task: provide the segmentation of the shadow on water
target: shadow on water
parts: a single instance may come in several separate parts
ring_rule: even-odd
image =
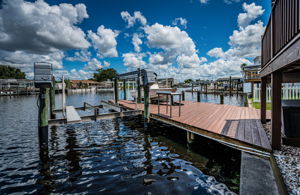
[[[240,152],[234,150],[210,140],[197,136],[193,144],[187,148],[186,131],[152,120],[145,129],[142,117],[132,117],[64,125],[49,127],[49,137],[48,148],[39,151],[37,136],[37,120],[31,118],[37,111],[35,107],[36,99],[31,97],[11,100],[3,105],[0,110],[5,111],[5,115],[1,115],[0,138],[0,194],[18,193],[23,194],[27,193],[42,194],[54,193],[59,194],[64,193],[143,194],[189,194],[193,193],[204,194],[221,194],[237,192],[239,187]],[[76,103],[76,106],[81,106],[83,101],[93,100],[95,105],[104,99],[111,98],[92,95],[75,95],[69,97],[69,103]],[[20,118],[14,117],[18,110]],[[2,103],[8,99],[0,99]]]

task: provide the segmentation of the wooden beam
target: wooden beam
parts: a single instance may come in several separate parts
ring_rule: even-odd
[[[295,83],[300,82],[300,72],[289,72],[287,73],[283,73],[283,82],[286,83]]]
[[[123,83],[123,92],[124,94],[123,99],[126,100],[127,99],[126,92],[126,81],[124,78]]]
[[[271,144],[273,149],[280,149],[281,147],[281,101],[282,81],[282,73],[279,71],[277,71],[272,73],[272,119],[272,142]]]
[[[140,82],[141,72],[139,67],[138,69],[137,72],[138,70],[137,84],[137,103],[141,103],[141,91]]]
[[[300,34],[298,34],[295,38],[286,45],[272,60],[264,66],[260,72],[260,76],[263,77],[264,77],[272,73],[273,72],[283,68],[299,60],[300,58],[299,47],[300,49]]]
[[[114,80],[114,90],[115,104],[119,103],[118,102],[118,80],[116,77]]]
[[[149,122],[150,116],[150,100],[149,87],[148,85],[144,85],[144,118],[148,120]]]
[[[262,123],[266,123],[266,88],[267,78],[265,77],[264,76],[261,80],[261,110],[260,108],[261,121]]]
[[[74,106],[66,106],[66,115],[67,123],[76,122],[80,121],[81,119],[81,118],[75,109]]]

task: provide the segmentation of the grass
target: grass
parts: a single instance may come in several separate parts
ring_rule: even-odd
[[[249,98],[249,102],[254,108],[259,109],[260,109],[260,102],[253,102],[253,98]],[[266,105],[266,109],[269,110],[271,110],[271,103],[267,103]]]

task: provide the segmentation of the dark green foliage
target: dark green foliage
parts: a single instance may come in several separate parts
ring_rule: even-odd
[[[71,81],[69,79],[65,79],[67,80],[64,80],[66,87],[67,88],[71,88]]]
[[[188,79],[183,82],[185,83],[192,83],[194,81],[192,79]]]
[[[14,67],[8,66],[0,65],[0,79],[25,79],[26,74],[19,69]]]
[[[106,81],[108,79],[112,80],[114,78],[117,76],[117,71],[113,68],[109,68],[107,69],[98,69],[96,74],[95,72],[94,75],[94,80],[99,81],[97,82]]]

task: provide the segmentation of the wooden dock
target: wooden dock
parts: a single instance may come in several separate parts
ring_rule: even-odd
[[[193,133],[201,135],[239,149],[250,152],[269,154],[272,150],[269,141],[260,121],[260,111],[254,108],[233,106],[231,105],[226,105],[207,103],[187,101],[182,101],[183,105],[181,107],[181,115],[179,118],[179,106],[172,106],[172,118],[167,114],[165,105],[160,105],[160,114],[158,114],[158,105],[154,104],[150,104],[150,117],[157,120],[179,127]],[[131,101],[123,100],[118,102],[121,107],[131,110],[133,110],[137,108],[143,111],[143,104],[137,104]]]

